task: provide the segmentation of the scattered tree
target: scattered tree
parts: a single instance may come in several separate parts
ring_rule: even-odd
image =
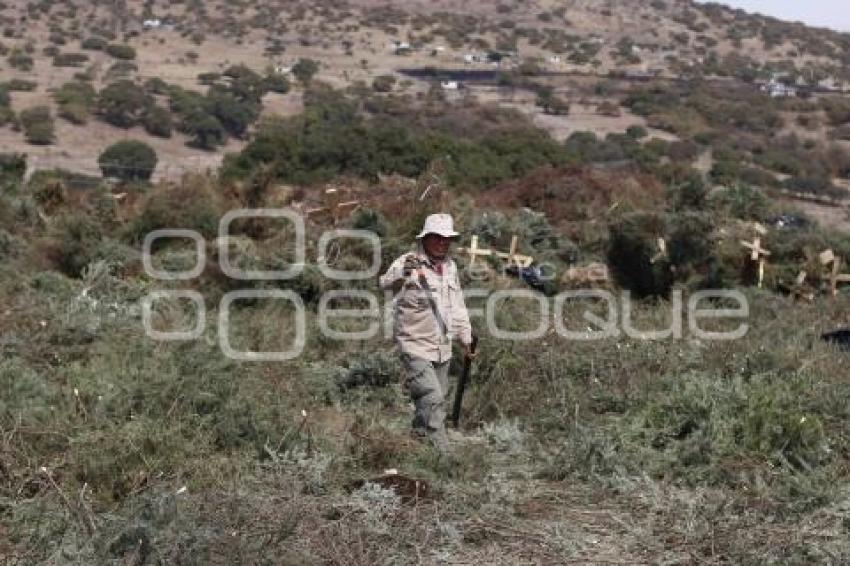
[[[108,44],[104,49],[106,53],[115,58],[126,60],[132,60],[136,58],[136,51],[132,46],[124,44]]]
[[[81,42],[81,49],[103,51],[107,46],[107,41],[102,38],[93,36],[85,39]]]
[[[69,82],[62,85],[54,94],[54,98],[58,106],[58,112],[59,116],[75,124],[86,124],[91,110],[95,102],[97,94],[94,88],[89,83],[81,82]]]
[[[145,143],[135,140],[122,140],[106,148],[99,156],[98,163],[104,177],[115,177],[125,181],[149,181],[157,163],[157,157],[155,151]]]
[[[151,135],[164,138],[171,138],[173,126],[171,115],[167,110],[159,106],[151,106],[142,118],[142,124],[145,130]]]
[[[380,75],[373,80],[372,87],[376,92],[391,92],[396,82],[396,77],[392,75]]]
[[[27,142],[36,145],[47,145],[53,143],[54,139],[54,121],[48,106],[35,106],[21,111],[19,119],[24,131]]]
[[[227,138],[227,132],[221,123],[218,118],[200,109],[198,109],[185,116],[181,124],[181,130],[193,138],[187,144],[191,146],[202,149],[211,150],[225,142]]]
[[[309,84],[314,76],[319,70],[319,63],[313,59],[305,58],[300,58],[296,64],[292,67],[292,73],[300,83],[305,86]]]
[[[281,94],[286,94],[290,89],[290,85],[289,81],[285,75],[281,73],[271,73],[265,77],[264,82],[265,89],[271,92],[275,92]]]
[[[101,91],[97,105],[97,112],[103,120],[117,127],[128,128],[136,126],[153,103],[152,98],[133,82],[128,80],[122,80],[110,84]]]

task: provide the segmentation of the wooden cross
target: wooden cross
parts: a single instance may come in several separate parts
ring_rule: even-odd
[[[850,283],[850,274],[844,274],[840,273],[841,269],[842,259],[834,253],[832,249],[827,249],[819,254],[819,261],[824,267],[831,265],[831,269],[829,273],[830,289],[833,297],[837,295],[839,284],[846,283]]]
[[[511,241],[510,250],[507,254],[502,252],[495,252],[496,256],[507,260],[509,264],[515,264],[521,268],[528,268],[533,262],[533,258],[534,257],[516,254],[518,243],[518,236],[513,235]]]
[[[516,260],[516,252],[518,245],[518,236],[512,235],[509,253],[507,258],[509,263],[514,263]]]
[[[819,260],[823,266],[827,266],[835,261],[836,257],[832,249],[827,249],[819,254]]]
[[[742,246],[751,250],[751,260],[758,263],[758,287],[761,288],[763,284],[765,263],[766,263],[766,258],[770,256],[770,252],[767,250],[761,247],[761,239],[757,236],[752,242],[740,241]]]
[[[470,257],[470,267],[474,264],[476,257],[497,257],[503,260],[507,260],[508,264],[514,264],[521,268],[528,268],[534,261],[533,257],[516,253],[518,245],[518,238],[516,235],[512,236],[511,245],[508,253],[486,249],[478,248],[478,236],[473,234],[470,247],[460,247],[456,250],[462,254],[468,254]]]
[[[832,270],[830,274],[830,286],[833,297],[837,296],[838,290],[838,285],[842,283],[850,283],[850,274],[844,274],[840,273],[841,265],[842,261],[840,257],[835,257],[832,263]]]
[[[460,247],[456,250],[460,253],[470,255],[469,268],[471,269],[475,262],[475,259],[479,256],[484,257],[488,257],[493,254],[492,250],[483,249],[478,247],[478,235],[473,235],[471,239],[471,244],[469,248]]]
[[[666,246],[666,241],[662,238],[659,237],[657,240],[658,252],[651,258],[650,262],[653,264],[660,260],[660,259],[667,258],[668,254]]]
[[[810,289],[805,286],[805,282],[807,277],[807,271],[801,271],[796,278],[794,284],[790,289],[791,296],[794,300],[803,299],[810,302],[814,300],[815,294]]]
[[[328,188],[323,195],[323,199],[325,203],[325,207],[310,209],[306,212],[308,216],[323,213],[329,213],[335,226],[338,222],[344,209],[349,208],[356,208],[360,202],[359,200],[341,201],[342,195],[337,188]]]

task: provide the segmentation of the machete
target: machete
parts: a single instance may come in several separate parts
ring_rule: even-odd
[[[460,415],[463,397],[465,388],[468,382],[472,363],[472,357],[466,357],[464,361],[463,369],[457,385],[454,401],[452,415],[452,420],[455,428],[459,428]],[[470,353],[474,354],[477,347],[478,337],[473,334],[470,349]]]

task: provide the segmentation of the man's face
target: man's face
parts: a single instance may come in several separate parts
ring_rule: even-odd
[[[437,234],[428,234],[423,237],[423,247],[426,253],[431,257],[437,259],[442,259],[447,256],[450,246],[452,240]]]

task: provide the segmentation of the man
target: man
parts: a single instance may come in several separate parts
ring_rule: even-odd
[[[406,374],[406,386],[416,407],[412,424],[414,433],[429,437],[437,449],[444,454],[450,450],[445,427],[448,374],[451,355],[451,341],[456,335],[464,348],[465,355],[471,358],[472,331],[458,276],[456,264],[449,256],[450,244],[460,235],[454,231],[452,217],[447,214],[434,214],[427,217],[422,232],[417,236],[418,251],[398,257],[380,279],[381,289],[391,289],[396,296],[394,315],[394,333]]]

